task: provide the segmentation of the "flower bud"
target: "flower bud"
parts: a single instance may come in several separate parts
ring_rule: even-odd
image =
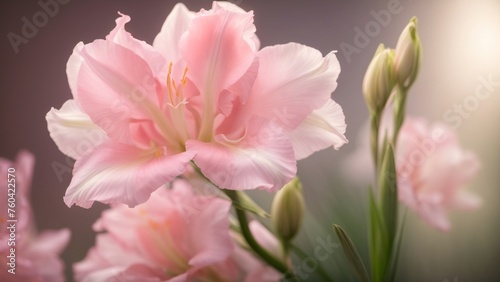
[[[402,32],[398,40],[395,53],[395,68],[396,74],[399,84],[405,88],[409,88],[415,80],[420,67],[422,54],[421,43],[417,31],[417,18],[413,17]]]
[[[362,88],[366,103],[372,114],[379,115],[383,110],[396,83],[396,80],[394,74],[394,50],[385,48],[383,44],[380,44],[373,58],[368,67],[364,77]]]
[[[272,204],[271,213],[272,224],[276,234],[277,234],[283,242],[288,242],[297,234],[301,227],[305,210],[305,202],[302,193],[302,186],[300,180],[296,177],[295,177],[279,191],[276,194]]]

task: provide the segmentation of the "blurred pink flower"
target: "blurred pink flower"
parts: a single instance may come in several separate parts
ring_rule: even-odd
[[[460,147],[456,134],[447,126],[443,124],[428,125],[426,121],[422,119],[407,118],[399,134],[396,162],[397,162],[399,199],[428,223],[432,226],[442,231],[448,231],[451,226],[447,214],[450,209],[462,209],[467,210],[479,208],[481,204],[480,198],[464,189],[468,182],[472,180],[477,174],[480,164],[475,154]]]
[[[481,200],[476,196],[465,190],[465,186],[477,173],[480,165],[476,156],[471,152],[465,151],[460,147],[458,138],[451,128],[443,124],[435,124],[431,126],[423,119],[419,118],[407,117],[399,134],[396,155],[399,199],[428,223],[439,230],[446,231],[450,230],[450,223],[447,217],[447,212],[451,209],[474,209],[480,206]],[[369,142],[369,127],[367,123],[358,134],[358,146],[346,161],[346,173],[352,181],[365,187],[374,182],[375,177]],[[381,132],[388,132],[392,135],[391,115],[385,115],[382,121]],[[382,135],[379,143],[383,142]]]
[[[72,180],[64,198],[67,205],[91,206],[94,201],[106,203],[123,203],[134,206],[147,200],[151,193],[184,172],[189,162],[193,161],[212,182],[224,189],[264,189],[270,191],[278,190],[296,174],[296,160],[304,158],[316,151],[332,146],[337,149],[346,142],[344,117],[341,107],[329,97],[336,87],[340,66],[333,52],[324,57],[316,49],[295,43],[267,47],[260,50],[253,19],[253,12],[246,12],[234,4],[215,1],[211,10],[193,13],[180,3],[175,6],[151,46],[134,38],[124,28],[130,17],[122,14],[116,21],[116,26],[105,39],[86,44],[78,43],[67,64],[67,76],[74,99],[67,101],[60,110],[52,109],[47,115],[48,128],[52,137],[62,152],[76,159]]]
[[[30,193],[34,162],[34,156],[26,151],[21,151],[17,156],[15,162],[0,158],[0,259],[1,266],[0,281],[22,281],[53,282],[64,281],[63,270],[64,265],[59,256],[67,244],[70,238],[70,230],[64,229],[54,231],[48,230],[37,234],[30,202]],[[15,224],[15,237],[11,236],[10,228],[11,224]],[[15,264],[10,265],[11,259],[7,256],[12,256],[11,253],[15,255]],[[14,191],[12,185],[8,187],[8,179],[16,179],[10,184],[15,184]],[[11,268],[15,265],[15,275],[6,271]],[[9,194],[14,194],[15,202],[9,201]],[[15,212],[9,211],[15,217],[9,216],[8,207]],[[14,168],[16,172],[8,172],[8,168]],[[16,206],[8,205],[13,202]],[[12,218],[15,222],[9,222]],[[15,249],[13,253],[10,248]],[[8,176],[9,173],[14,176]]]
[[[229,230],[229,216],[230,202],[215,196],[206,196],[195,194],[190,185],[183,180],[175,180],[172,189],[161,188],[154,192],[148,201],[133,208],[120,204],[102,213],[102,217],[94,224],[94,230],[108,232],[97,235],[96,246],[91,249],[84,260],[74,265],[75,277],[77,281],[240,281],[249,271],[258,270],[276,274],[273,269],[267,269],[251,255],[241,253],[247,251],[235,246]],[[254,228],[257,237],[261,239],[262,230]]]

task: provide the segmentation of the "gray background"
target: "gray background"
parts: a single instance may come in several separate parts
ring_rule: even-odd
[[[500,1],[469,1],[461,0],[419,1],[399,0],[400,13],[392,14],[386,25],[373,30],[365,47],[357,44],[358,52],[348,56],[340,50],[343,43],[355,46],[356,27],[362,30],[374,20],[373,14],[386,9],[391,1],[329,1],[325,0],[301,1],[237,1],[245,10],[254,10],[257,33],[263,46],[295,41],[317,48],[325,54],[337,48],[342,69],[338,87],[332,96],[343,108],[346,116],[348,144],[339,151],[325,150],[298,164],[311,214],[299,239],[303,243],[316,237],[327,236],[330,223],[340,223],[351,233],[363,256],[367,258],[365,221],[366,213],[366,188],[349,183],[344,176],[345,159],[355,148],[358,131],[368,117],[361,93],[361,84],[364,72],[378,44],[383,41],[387,46],[395,47],[397,37],[410,18],[415,15],[419,17],[419,31],[424,48],[423,66],[418,80],[411,93],[409,114],[424,116],[434,121],[443,121],[443,114],[457,104],[463,104],[480,83],[479,77],[492,77],[494,81],[500,81]],[[67,275],[71,276],[69,263],[81,260],[93,242],[94,235],[90,227],[105,207],[99,204],[88,210],[75,207],[68,209],[61,200],[72,175],[65,172],[59,179],[53,168],[54,164],[70,169],[72,162],[60,153],[48,134],[44,117],[51,107],[59,108],[71,96],[65,74],[65,64],[76,43],[80,41],[87,43],[105,36],[114,26],[118,10],[133,18],[126,28],[136,37],[151,43],[176,1],[89,1],[73,0],[59,7],[59,11],[15,52],[7,36],[9,32],[21,34],[23,16],[32,21],[33,15],[42,9],[36,1],[21,1],[7,0],[0,3],[0,67],[0,155],[12,159],[21,147],[32,151],[37,159],[32,190],[32,200],[39,229],[71,227],[72,241],[62,256],[68,264]],[[491,91],[490,97],[476,105],[461,118],[461,125],[457,128],[464,147],[476,152],[483,163],[482,171],[470,187],[485,200],[483,208],[473,213],[455,212],[452,217],[453,227],[451,234],[443,234],[430,228],[409,212],[398,281],[500,281],[499,206],[499,122],[500,91],[498,86]],[[323,265],[342,280],[354,279],[347,267],[335,264],[345,259],[339,249]],[[184,1],[187,7],[195,11],[212,6],[210,1]],[[269,194],[255,193],[265,206],[269,204]],[[313,227],[314,218],[323,223],[322,227]]]

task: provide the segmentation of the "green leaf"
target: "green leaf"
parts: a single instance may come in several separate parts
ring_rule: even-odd
[[[394,150],[391,144],[387,142],[386,146],[379,177],[378,182],[380,201],[380,207],[383,220],[385,225],[389,243],[389,248],[391,247],[396,234],[396,230],[398,214],[398,204],[397,177],[394,156]]]
[[[388,257],[387,250],[388,252],[388,243],[386,231],[383,220],[382,219],[376,202],[374,197],[372,188],[369,186],[369,197],[370,225],[370,233],[369,237],[370,241],[370,255],[371,261],[372,281],[377,282],[382,280],[386,268]]]
[[[393,250],[390,261],[388,270],[386,274],[386,278],[385,281],[390,281],[388,282],[394,281],[398,263],[399,259],[400,249],[401,244],[404,231],[404,228],[406,220],[406,211],[403,216],[403,218],[399,227],[398,233],[395,239]]]
[[[343,229],[339,225],[333,224],[333,227],[336,233],[343,248],[345,254],[351,264],[355,270],[358,277],[359,281],[369,282],[368,274],[359,254],[352,241]]]
[[[240,191],[235,191],[238,193],[239,201],[235,203],[233,200],[233,204],[236,208],[253,213],[261,217],[266,218],[270,218],[270,214],[267,212],[261,207],[251,198],[245,193]]]

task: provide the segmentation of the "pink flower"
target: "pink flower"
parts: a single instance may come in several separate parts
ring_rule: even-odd
[[[229,229],[229,216],[230,202],[216,196],[196,194],[189,183],[183,180],[175,180],[172,189],[161,188],[154,192],[148,201],[133,208],[122,205],[115,206],[103,213],[101,218],[93,225],[96,232],[108,231],[97,235],[96,246],[90,250],[84,260],[74,265],[75,277],[77,281],[226,281],[279,281],[282,275],[262,262],[240,245],[244,243],[240,235],[232,234]],[[251,221],[250,227],[257,241],[275,255],[280,255],[280,244],[271,233],[256,221]],[[232,236],[237,239],[238,245],[234,243]]]
[[[436,124],[431,127],[422,119],[407,118],[402,128],[399,136],[396,160],[397,162],[399,199],[428,223],[439,230],[446,231],[450,230],[450,223],[447,214],[450,209],[461,209],[468,210],[478,208],[481,204],[481,200],[476,196],[465,190],[465,186],[477,173],[480,165],[476,156],[471,152],[465,151],[460,147],[457,136],[450,128],[442,124]]]
[[[396,155],[399,199],[406,205],[432,226],[445,232],[450,229],[450,223],[447,217],[448,211],[455,208],[462,209],[474,209],[480,206],[481,200],[476,196],[464,190],[465,185],[476,175],[480,165],[475,155],[471,152],[463,150],[460,146],[456,134],[447,126],[443,124],[428,125],[426,121],[420,118],[407,117],[399,134]],[[346,160],[347,164],[345,174],[349,176],[351,180],[362,186],[366,186],[374,181],[375,177],[369,142],[369,126],[367,122],[358,135],[358,146],[353,154]],[[387,132],[391,135],[393,130],[390,115],[384,115],[381,127],[381,132]],[[379,143],[383,142],[382,135]]]
[[[0,158],[0,191],[1,195],[0,208],[0,260],[2,267],[0,274],[0,281],[44,281],[51,282],[64,281],[63,270],[63,264],[59,256],[69,241],[70,232],[67,228],[55,231],[45,231],[37,234],[29,198],[34,162],[34,155],[22,150],[18,155],[15,162]],[[13,269],[14,274],[8,272],[9,269]],[[15,230],[14,237],[10,232]],[[10,200],[13,196],[15,201]],[[10,227],[15,227],[12,231]],[[15,260],[10,259],[14,256]]]
[[[64,199],[68,206],[75,204],[89,208],[95,200],[105,203],[123,203],[134,206],[147,200],[151,193],[183,172],[192,160],[212,182],[224,189],[264,189],[270,191],[278,190],[296,174],[296,160],[304,158],[316,151],[332,146],[337,149],[347,141],[344,136],[345,124],[342,109],[329,96],[336,87],[340,67],[333,51],[324,58],[318,50],[295,43],[267,47],[260,50],[253,23],[253,12],[246,12],[231,3],[214,2],[212,9],[193,13],[182,4],[176,5],[151,46],[134,38],[124,28],[130,17],[122,14],[116,21],[117,25],[105,39],[86,44],[78,43],[67,64],[67,75],[73,98],[65,103],[60,110],[52,109],[47,115],[48,126],[52,137],[62,152],[76,159],[73,177]]]
[[[173,189],[161,188],[154,192],[148,201],[133,208],[121,204],[104,212],[101,218],[94,225],[95,231],[108,231],[98,235],[95,247],[90,250],[85,259],[74,266],[75,276],[78,281],[237,281],[247,272],[242,271],[238,263],[245,262],[265,268],[254,258],[243,257],[235,254],[235,245],[229,232],[229,216],[230,202],[215,196],[196,195],[189,184],[181,179],[173,182]],[[237,261],[232,257],[241,258]]]

